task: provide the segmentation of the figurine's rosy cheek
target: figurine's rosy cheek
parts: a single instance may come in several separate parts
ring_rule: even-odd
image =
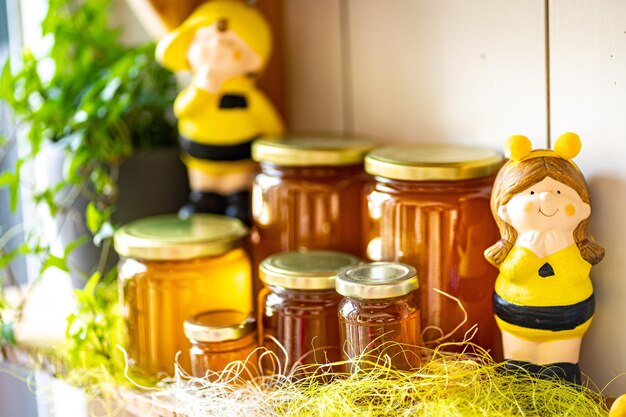
[[[566,205],[565,210],[566,215],[570,217],[574,216],[576,212],[575,206],[571,204],[567,204],[569,205]]]
[[[239,61],[241,59],[242,55],[241,51],[237,50],[236,49],[233,53],[233,58],[235,61]]]
[[[534,208],[533,206],[534,206],[533,202],[529,201],[524,204],[524,209],[525,213],[529,214],[529,213],[533,212]]]

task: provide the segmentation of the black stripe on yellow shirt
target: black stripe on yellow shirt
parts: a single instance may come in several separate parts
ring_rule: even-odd
[[[581,325],[593,317],[595,309],[595,299],[593,294],[585,300],[575,304],[564,306],[524,306],[511,303],[505,300],[494,292],[493,297],[494,311],[497,317],[506,322],[517,326],[541,330],[561,331],[566,330],[571,330]]]
[[[251,146],[253,141],[257,138],[256,136],[242,143],[234,145],[228,145],[224,146],[203,144],[193,141],[181,136],[180,138],[180,142],[182,150],[191,156],[198,159],[214,161],[235,161],[249,159],[251,158]]]

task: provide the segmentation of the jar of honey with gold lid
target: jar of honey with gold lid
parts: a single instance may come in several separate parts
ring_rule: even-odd
[[[250,261],[242,246],[249,231],[239,220],[218,215],[196,214],[184,220],[172,215],[149,217],[129,223],[117,231],[114,237],[115,248],[120,256],[118,272],[121,303],[125,325],[126,347],[131,364],[152,375],[162,372],[173,374],[176,354],[180,351],[187,352],[191,346],[184,334],[183,325],[186,319],[207,310],[232,309],[244,312],[252,312],[252,290]],[[184,370],[189,371],[189,355],[181,355],[180,363]]]
[[[274,370],[287,375],[297,365],[332,363],[340,360],[339,324],[337,313],[341,296],[335,291],[335,277],[344,268],[356,265],[360,262],[356,257],[343,253],[331,251],[304,251],[300,252],[286,252],[273,255],[263,261],[260,266],[260,277],[265,286],[259,295],[259,331],[260,343],[273,352],[281,368]]]
[[[342,350],[347,358],[353,360],[352,371],[369,367],[373,364],[407,371],[420,365],[417,348],[420,344],[420,310],[415,291],[419,287],[416,269],[409,265],[389,262],[375,262],[344,269],[336,278],[336,291],[344,297],[339,306],[339,315]]]
[[[239,381],[252,379],[258,375],[256,321],[250,312],[246,313],[235,310],[213,310],[200,313],[186,320],[184,324],[184,331],[192,346],[189,352],[191,363],[191,374],[197,377],[205,377],[212,381],[219,379],[225,381],[232,380]],[[227,367],[229,372],[223,374]]]
[[[334,137],[304,136],[269,139],[261,139],[254,142],[252,148],[252,158],[259,162],[261,171],[255,178],[252,193],[252,208],[253,226],[251,239],[254,246],[254,259],[256,266],[267,257],[275,253],[307,249],[335,250],[359,257],[363,255],[364,248],[361,236],[363,219],[364,187],[368,178],[363,169],[363,159],[366,153],[374,147],[375,143],[364,139]],[[255,279],[255,289],[260,291],[261,283]]]
[[[502,155],[489,149],[471,146],[440,144],[424,144],[408,146],[389,146],[376,149],[367,156],[365,162],[365,170],[376,178],[367,196],[368,217],[364,229],[368,259],[375,261],[395,261],[409,264],[417,268],[420,278],[420,302],[424,343],[436,344],[445,341],[462,341],[473,332],[472,327],[477,324],[477,332],[472,341],[489,350],[498,359],[500,350],[500,337],[493,315],[491,299],[497,270],[487,263],[483,255],[484,250],[500,237],[490,210],[490,195],[495,176],[503,162]],[[453,299],[435,291],[443,291]]]

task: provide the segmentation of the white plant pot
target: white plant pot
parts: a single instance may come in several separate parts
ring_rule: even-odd
[[[139,218],[161,214],[175,213],[187,200],[189,192],[186,170],[179,157],[178,148],[143,150],[138,152],[121,164],[119,176],[119,194],[113,220],[116,224],[123,224]],[[83,235],[92,236],[86,227],[85,212],[88,202],[86,198],[81,196],[77,200],[72,211],[68,215],[45,219],[45,213],[36,213],[37,222],[43,226],[45,235],[53,242],[53,246],[61,253],[66,245]],[[34,165],[35,183],[38,188],[48,187],[61,181],[65,154],[61,147],[52,145],[43,148]],[[69,262],[77,271],[92,272],[100,260],[101,248],[97,247],[90,241],[76,249],[69,257]],[[75,286],[82,286],[85,280],[74,272],[72,278]],[[108,261],[108,266],[112,266],[118,259],[113,252]]]

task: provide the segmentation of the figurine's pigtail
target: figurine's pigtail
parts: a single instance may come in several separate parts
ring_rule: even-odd
[[[592,265],[599,263],[604,258],[605,252],[604,248],[597,244],[592,236],[587,233],[587,226],[588,220],[584,220],[576,229],[574,232],[574,237],[582,257]]]
[[[548,171],[548,175],[556,180],[565,184],[574,189],[585,203],[591,205],[591,201],[585,179],[577,167],[570,161],[563,158],[553,157],[551,158],[545,158],[545,165]],[[596,243],[594,238],[589,234],[588,229],[589,219],[584,219],[575,229],[573,235],[575,241],[583,258],[592,265],[599,263],[603,258],[605,252],[603,248]],[[557,139],[557,145],[555,149],[564,154],[569,151],[569,155],[576,155],[580,149],[579,140],[575,134],[567,133]],[[568,148],[558,149],[559,142]]]
[[[507,240],[501,239],[490,247],[484,251],[484,255],[487,261],[491,263],[493,266],[498,267],[505,259],[512,248],[513,244]]]
[[[592,265],[599,263],[604,257],[605,251],[602,247],[595,243],[595,239],[587,232],[588,223],[588,219],[584,219],[574,231],[574,239],[583,258]],[[578,135],[572,132],[568,132],[560,135],[555,144],[554,152],[564,159],[569,160],[577,156],[581,149],[581,142]],[[577,167],[575,171],[570,172],[562,167],[558,167],[552,171],[558,172],[555,176],[559,174],[568,173],[564,175],[558,180],[565,182],[572,178],[578,179],[571,186],[579,193],[585,202],[591,204],[586,184]]]

